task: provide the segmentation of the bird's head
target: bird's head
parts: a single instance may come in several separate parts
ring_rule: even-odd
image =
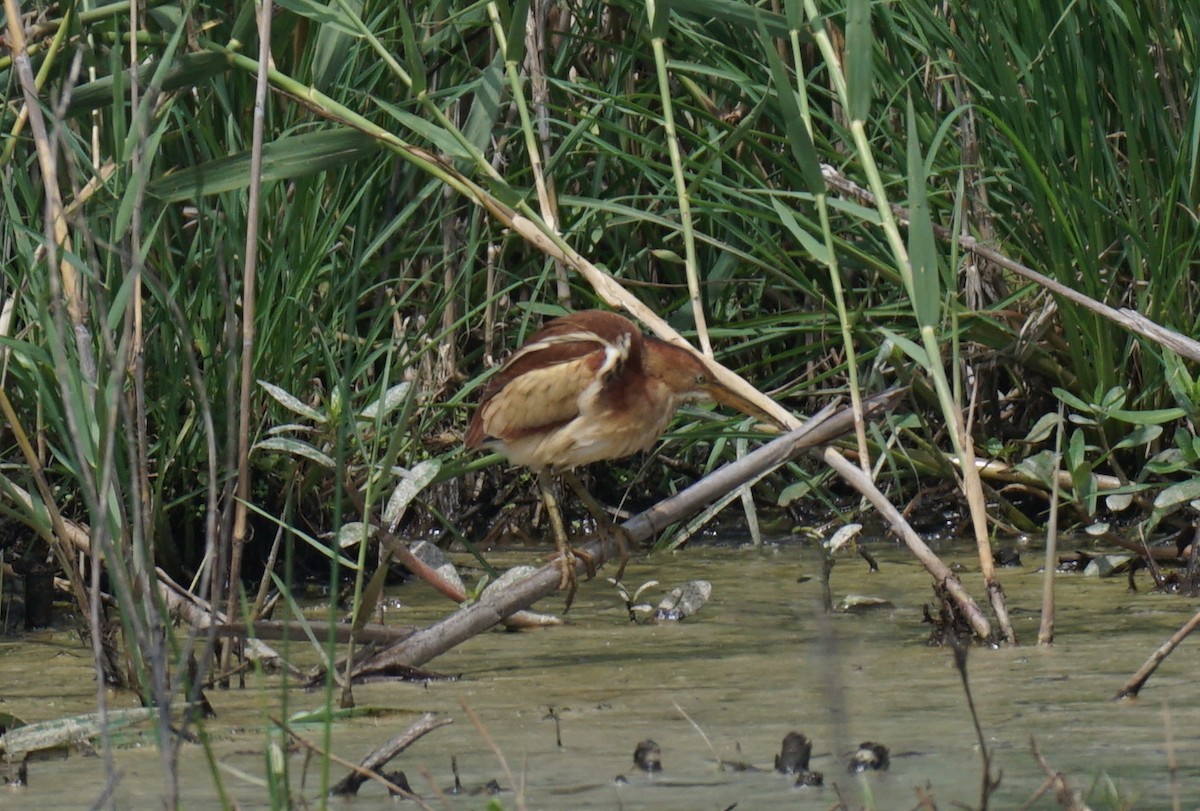
[[[642,365],[648,375],[658,380],[673,393],[679,403],[691,401],[714,401],[719,404],[773,424],[779,422],[753,403],[717,380],[714,370],[705,360],[692,351],[652,338],[647,338],[643,347]]]

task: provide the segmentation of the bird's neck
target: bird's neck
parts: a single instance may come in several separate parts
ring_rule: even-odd
[[[664,405],[672,411],[685,402],[708,399],[706,393],[694,386],[694,372],[700,372],[695,355],[689,350],[667,342],[647,337],[646,342],[654,341],[653,348],[642,353],[642,371],[661,387],[661,396],[665,397]]]
[[[690,357],[687,351],[665,341],[649,336],[644,336],[643,341],[650,345],[650,351],[640,352],[638,359],[644,373],[652,377],[660,379],[668,377],[673,369],[677,369],[681,363],[686,363]]]

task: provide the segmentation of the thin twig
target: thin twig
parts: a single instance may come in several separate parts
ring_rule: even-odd
[[[1039,790],[1038,794],[1021,808],[1030,807],[1034,799],[1049,790],[1053,790],[1055,801],[1066,811],[1091,811],[1084,802],[1079,791],[1072,789],[1065,776],[1061,773],[1052,769],[1037,747],[1035,738],[1031,735],[1030,740],[1032,753],[1048,779]]]
[[[707,735],[697,722],[685,711],[682,708],[677,701],[673,701],[672,704],[682,717],[689,722],[701,737],[717,762],[722,764],[722,759]]]
[[[510,786],[514,792],[514,801],[519,811],[526,811],[526,807],[523,794],[523,787],[516,782],[508,765],[504,754],[496,744],[487,729],[477,715],[465,700],[460,698],[460,704],[471,722],[479,733],[484,742],[496,756]]]
[[[1200,612],[1198,612],[1189,620],[1155,651],[1127,683],[1115,694],[1114,699],[1118,700],[1136,697],[1140,690],[1162,661],[1166,659],[1181,642],[1200,626]]]

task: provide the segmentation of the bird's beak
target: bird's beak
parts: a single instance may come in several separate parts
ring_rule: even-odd
[[[734,409],[744,414],[766,422],[779,428],[783,428],[778,419],[770,415],[752,401],[719,382],[712,381],[704,387],[708,396],[717,403],[725,407]]]

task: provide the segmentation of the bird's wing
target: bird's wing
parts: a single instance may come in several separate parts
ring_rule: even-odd
[[[511,380],[492,397],[481,404],[478,412],[484,436],[505,440],[514,440],[530,434],[561,426],[576,418],[580,412],[580,403],[588,387],[595,379],[592,369],[594,357],[602,353],[593,353],[571,360],[531,369]]]
[[[605,334],[589,328],[591,324],[569,316],[550,323],[511,357],[488,383],[483,400],[468,431],[467,444],[473,448],[489,438],[511,440],[563,425],[577,417],[581,409],[598,390],[606,376],[622,367],[629,357],[631,337],[627,331],[617,334]]]

